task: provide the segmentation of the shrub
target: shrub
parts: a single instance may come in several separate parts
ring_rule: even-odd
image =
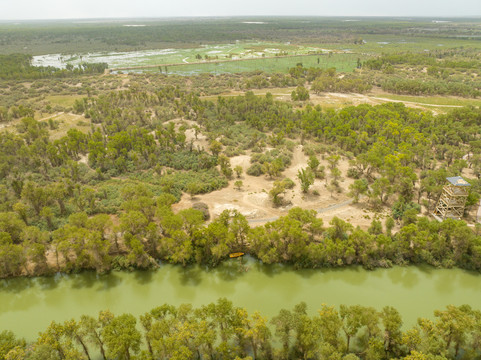
[[[192,207],[193,209],[198,210],[202,212],[203,216],[206,221],[210,219],[210,215],[208,205],[205,203],[201,202],[197,202],[192,205]]]
[[[161,182],[164,191],[169,192],[179,199],[183,191],[187,191],[190,183],[198,183],[199,187],[196,193],[199,194],[206,193],[226,187],[228,183],[225,177],[220,175],[216,168],[198,171],[176,172],[162,177]]]
[[[291,189],[295,186],[295,182],[289,178],[284,178],[282,181],[282,185],[287,189]]]
[[[262,166],[258,163],[256,162],[249,167],[246,172],[248,175],[255,176],[260,176],[260,175],[264,174]]]
[[[235,180],[234,186],[237,190],[241,190],[242,186],[243,186],[243,182],[241,180],[237,180],[236,182]]]
[[[414,209],[416,210],[416,215],[420,210],[420,205],[412,202],[406,203],[401,201],[397,201],[393,204],[392,209],[392,214],[393,218],[397,220],[403,218],[404,214],[407,210]],[[410,212],[410,215],[412,215],[412,212]]]
[[[357,169],[352,167],[353,168],[349,168],[347,172],[347,177],[354,179],[359,179],[361,174]]]

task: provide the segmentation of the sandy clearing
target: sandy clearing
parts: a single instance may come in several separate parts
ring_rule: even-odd
[[[195,130],[192,128],[185,130],[186,140],[186,144],[188,144],[192,143],[192,144],[195,149],[208,151],[209,147],[209,142],[206,136],[202,134],[198,133],[196,138],[195,134]]]
[[[364,229],[368,228],[376,214],[370,210],[365,203],[351,204],[352,200],[346,193],[349,186],[353,181],[345,176],[349,165],[347,159],[340,159],[338,166],[343,176],[339,182],[343,192],[339,194],[330,194],[325,184],[331,181],[330,171],[326,169],[327,179],[322,181],[317,178],[307,194],[302,194],[297,175],[298,170],[307,167],[307,157],[302,150],[302,145],[297,145],[293,152],[292,163],[278,179],[287,177],[295,182],[294,188],[285,192],[284,199],[284,206],[274,207],[267,193],[272,189],[274,180],[265,175],[257,177],[246,175],[245,172],[250,165],[250,154],[235,156],[230,159],[232,168],[240,164],[244,171],[240,179],[233,177],[226,188],[206,194],[197,195],[193,198],[184,193],[179,203],[172,205],[175,212],[184,209],[191,208],[195,202],[203,202],[207,204],[212,218],[216,217],[223,211],[229,209],[236,210],[243,214],[248,219],[251,226],[257,226],[286,215],[291,207],[299,207],[312,210],[319,211],[318,217],[322,218],[326,225],[336,216]],[[235,180],[240,180],[244,183],[240,191],[234,187]],[[320,158],[320,163],[327,168],[328,161]],[[315,189],[320,195],[313,195]]]

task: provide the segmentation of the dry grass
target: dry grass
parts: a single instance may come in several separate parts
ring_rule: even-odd
[[[50,139],[53,140],[59,139],[67,134],[68,130],[75,128],[82,132],[87,133],[90,129],[90,121],[83,116],[70,113],[64,113],[57,116],[51,117],[54,121],[58,122],[58,128],[50,131]]]
[[[47,96],[45,100],[50,103],[52,107],[56,105],[64,107],[72,107],[76,100],[79,100],[85,97],[85,95],[53,95],[51,96]]]

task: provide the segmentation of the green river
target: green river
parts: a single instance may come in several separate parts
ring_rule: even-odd
[[[19,278],[0,281],[0,330],[9,329],[29,340],[35,339],[39,331],[45,329],[52,320],[61,321],[73,318],[79,319],[81,314],[97,315],[99,310],[109,309],[116,314],[128,312],[137,316],[163,303],[178,304],[191,303],[195,306],[214,302],[220,297],[225,297],[233,301],[234,305],[244,307],[250,312],[257,310],[270,318],[282,308],[290,308],[304,300],[313,314],[323,303],[334,305],[347,304],[360,304],[380,309],[387,304],[399,309],[407,327],[414,325],[418,317],[433,317],[433,310],[442,309],[449,304],[459,305],[466,303],[479,309],[481,296],[481,276],[458,269],[435,269],[428,267],[398,267],[368,271],[358,267],[339,269],[295,270],[290,267],[281,265],[267,266],[250,259],[243,259],[242,263],[238,260],[229,260],[218,268],[209,270],[196,267],[183,268],[179,266],[163,265],[156,271],[116,272],[100,276],[89,272],[73,275],[59,275],[47,278]]]

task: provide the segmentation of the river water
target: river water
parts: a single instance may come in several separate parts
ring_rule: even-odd
[[[305,300],[312,315],[324,303],[337,306],[341,304],[358,304],[375,307],[380,310],[383,306],[390,305],[398,309],[404,319],[405,327],[414,326],[418,317],[433,317],[433,310],[442,309],[449,304],[460,305],[466,303],[480,310],[481,288],[481,275],[467,272],[459,269],[435,269],[428,267],[398,267],[368,271],[358,267],[339,269],[295,270],[288,266],[277,265],[267,266],[250,259],[232,259],[215,269],[202,269],[196,266],[186,268],[170,265],[163,265],[155,271],[116,272],[101,276],[88,272],[71,275],[58,275],[54,277],[29,279],[23,278],[0,280],[0,331],[8,329],[29,340],[34,340],[39,332],[47,327],[52,320],[63,321],[72,318],[79,319],[81,314],[97,315],[100,310],[108,309],[117,314],[128,312],[137,316],[164,303],[174,304],[191,303],[196,306],[214,302],[220,297],[225,297],[251,312],[258,310],[269,318],[277,314],[282,307],[290,309],[297,303]]]

